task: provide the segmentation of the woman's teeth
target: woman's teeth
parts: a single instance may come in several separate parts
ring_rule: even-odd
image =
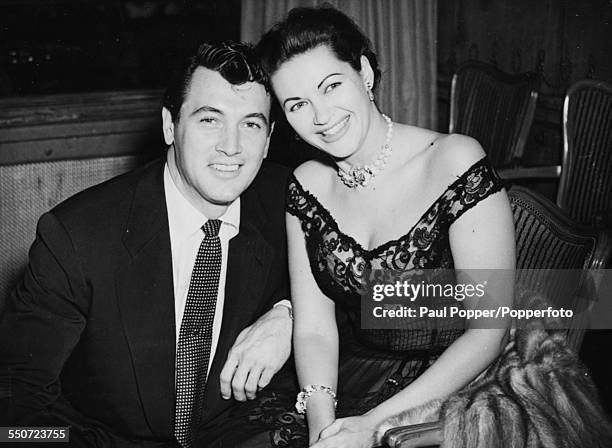
[[[331,128],[322,133],[323,136],[332,136],[339,132],[344,126],[347,122],[349,118],[348,115],[347,117]]]

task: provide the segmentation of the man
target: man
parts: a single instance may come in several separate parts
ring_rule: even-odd
[[[69,426],[72,446],[189,446],[196,430],[221,420],[234,402],[253,398],[258,389],[266,386],[290,355],[291,317],[287,301],[286,254],[284,224],[284,189],[287,175],[280,167],[264,166],[272,128],[267,81],[247,45],[230,43],[217,46],[203,44],[171,83],[165,95],[162,116],[164,138],[169,147],[167,157],[74,196],[41,217],[25,278],[9,299],[0,323],[0,425]]]

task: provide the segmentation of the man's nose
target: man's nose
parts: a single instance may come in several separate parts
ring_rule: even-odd
[[[219,143],[216,147],[217,150],[229,156],[235,155],[241,152],[239,137],[238,133],[236,129],[226,129]]]

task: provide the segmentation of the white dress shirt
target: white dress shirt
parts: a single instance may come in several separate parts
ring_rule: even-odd
[[[176,341],[177,345],[192,272],[199,247],[204,237],[204,233],[201,228],[208,219],[189,202],[179,191],[172,178],[167,165],[164,169],[164,187],[168,216],[171,247],[175,305],[176,331]],[[229,241],[238,234],[240,222],[240,198],[237,198],[219,218],[222,222],[219,232],[222,253],[221,260],[221,268],[215,313],[213,322],[211,348],[208,366],[208,372],[210,370],[217,346],[222,321],[227,267]]]

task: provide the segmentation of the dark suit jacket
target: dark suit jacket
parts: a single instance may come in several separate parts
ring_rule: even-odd
[[[158,160],[145,167],[79,193],[41,217],[25,278],[8,300],[0,322],[0,426],[11,424],[32,425],[51,424],[71,426],[73,445],[98,446],[152,446],[156,443],[172,445],[175,395],[175,353],[176,337],[170,240],[163,184],[163,160]],[[280,166],[264,165],[255,181],[241,196],[241,221],[239,234],[230,241],[224,311],[220,338],[206,387],[203,423],[214,422],[232,402],[221,399],[218,378],[230,347],[241,330],[253,322],[277,301],[288,297],[284,216],[284,199],[287,171]]]

